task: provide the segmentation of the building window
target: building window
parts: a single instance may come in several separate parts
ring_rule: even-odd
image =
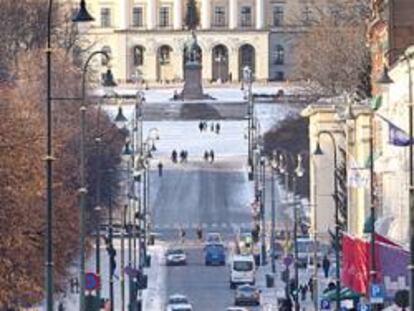
[[[283,65],[284,63],[284,50],[283,46],[279,45],[277,45],[275,49],[274,58],[274,64],[277,65]]]
[[[141,46],[134,46],[133,49],[133,62],[134,66],[142,66],[144,61],[144,48]]]
[[[214,26],[219,26],[217,27],[224,26],[225,26],[225,11],[224,7],[220,6],[216,6],[218,7],[215,7],[214,20]]]
[[[305,25],[309,25],[311,21],[311,13],[312,13],[311,9],[307,6],[306,6],[303,12],[303,21]]]
[[[103,46],[101,50],[107,54],[111,59],[112,56],[112,52],[110,47],[108,46]],[[109,64],[109,60],[103,55],[102,54],[101,61],[101,65],[103,66],[107,66]]]
[[[279,6],[275,6],[274,8],[273,6],[273,26],[278,27],[278,26],[282,26],[283,24],[284,15],[284,11],[283,7]]]
[[[100,13],[101,19],[101,27],[108,28],[106,27],[111,27],[111,10],[108,8],[101,8],[101,15]]]
[[[249,6],[244,6],[242,7],[241,8],[241,26],[244,27],[248,27],[252,26],[252,16],[251,7]]]
[[[160,13],[159,19],[160,17],[160,27],[166,27],[170,26],[169,15],[169,7],[162,7],[161,6],[159,14]]]
[[[171,48],[169,46],[165,46],[165,45],[161,47],[160,46],[159,55],[159,61],[161,65],[168,64],[170,63],[170,56]]]
[[[274,76],[274,80],[277,81],[284,81],[284,72],[282,71],[279,71],[275,72]]]
[[[142,7],[134,7],[133,10],[133,16],[132,21],[133,27],[142,27],[143,25],[143,11]]]

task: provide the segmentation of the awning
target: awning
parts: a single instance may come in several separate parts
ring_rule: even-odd
[[[362,296],[361,295],[355,292],[352,289],[345,287],[341,289],[340,294],[340,300],[355,300],[360,298]],[[333,289],[323,293],[322,298],[322,299],[326,299],[331,301],[335,301],[336,299],[336,291],[337,290]]]

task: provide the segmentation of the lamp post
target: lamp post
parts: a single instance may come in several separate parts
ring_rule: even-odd
[[[248,88],[248,107],[247,111],[248,125],[248,165],[251,169],[250,168],[249,181],[253,180],[254,172],[254,167],[252,149],[253,149],[252,140],[252,129],[254,113],[254,106],[252,92],[252,70],[247,66],[243,68],[243,85],[247,84]]]
[[[304,173],[304,170],[302,161],[302,157],[300,153],[295,156],[295,155],[285,150],[281,151],[274,150],[273,155],[275,163],[274,166],[278,168],[280,173],[284,174],[285,180],[285,188],[288,193],[289,189],[289,160],[292,164],[292,167],[295,167],[291,176],[292,178],[292,187],[294,215],[294,226],[293,230],[294,248],[294,282],[296,294],[294,295],[295,309],[297,311],[299,311],[300,307],[299,302],[299,290],[298,292],[299,284],[298,249],[297,236],[297,229],[298,221],[297,208],[295,198],[297,179],[303,177]]]
[[[336,303],[336,309],[340,311],[340,264],[339,237],[340,231],[339,217],[338,194],[338,189],[337,172],[338,168],[337,155],[337,145],[335,137],[331,132],[324,130],[318,133],[317,139],[317,143],[316,148],[313,155],[323,155],[323,152],[320,146],[319,140],[322,135],[327,135],[331,140],[333,146],[334,160],[334,168],[333,172],[334,184],[334,193],[335,215],[335,245],[336,267],[336,293],[335,297]]]
[[[52,35],[51,31],[52,27],[53,0],[49,0],[48,4],[47,27],[46,67],[47,72],[46,77],[46,89],[47,93],[46,114],[46,134],[47,138],[46,143],[46,155],[45,159],[46,163],[46,183],[47,187],[46,220],[45,259],[45,280],[46,302],[46,311],[53,311],[54,307],[54,296],[53,264],[53,163],[54,159],[52,145],[52,101],[58,99],[53,97],[52,92],[51,80],[52,60],[52,48],[51,39]],[[93,21],[93,19],[87,11],[85,1],[81,0],[80,3],[80,8],[76,16],[73,20],[74,22],[85,23]]]
[[[409,293],[410,301],[410,310],[414,311],[414,175],[413,154],[414,156],[413,143],[414,139],[413,134],[413,105],[414,105],[412,68],[411,63],[412,53],[410,54],[405,50],[402,54],[402,58],[406,63],[408,70],[408,112],[409,134],[410,143],[409,144],[409,231],[410,253],[410,262],[408,268],[410,275],[410,295]],[[384,70],[380,78],[376,83],[383,85],[388,85],[394,82],[388,75],[388,68],[384,65]],[[389,49],[386,54],[387,54],[397,49]]]
[[[79,190],[80,196],[80,272],[79,276],[80,290],[80,311],[85,311],[85,234],[85,220],[86,200],[87,190],[85,174],[85,157],[86,113],[87,108],[85,104],[86,94],[86,74],[91,60],[97,55],[102,55],[109,61],[110,59],[108,54],[104,51],[95,51],[89,55],[83,67],[82,76],[82,102],[80,110],[81,112],[81,128],[80,151],[80,186]],[[113,79],[109,69],[105,77],[104,85],[114,81],[108,81],[108,79]]]

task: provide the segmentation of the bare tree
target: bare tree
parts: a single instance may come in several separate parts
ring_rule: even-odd
[[[313,5],[313,18],[307,21],[308,26],[296,43],[294,50],[294,68],[293,72],[294,78],[298,80],[309,81],[312,89],[325,96],[336,96],[341,94],[345,91],[352,92],[358,92],[363,96],[370,96],[370,82],[369,78],[370,68],[370,55],[366,39],[366,27],[364,18],[368,9],[363,2],[356,0],[345,1],[335,0],[329,2],[329,6],[319,7]]]

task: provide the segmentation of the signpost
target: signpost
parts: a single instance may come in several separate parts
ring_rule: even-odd
[[[85,289],[89,291],[92,291],[100,288],[101,284],[100,283],[100,277],[98,276],[94,273],[86,273],[85,276]]]
[[[330,310],[330,301],[327,299],[322,299],[320,304],[321,310]]]
[[[370,289],[370,302],[373,304],[380,304],[384,303],[385,291],[384,286],[381,284],[371,284]]]

